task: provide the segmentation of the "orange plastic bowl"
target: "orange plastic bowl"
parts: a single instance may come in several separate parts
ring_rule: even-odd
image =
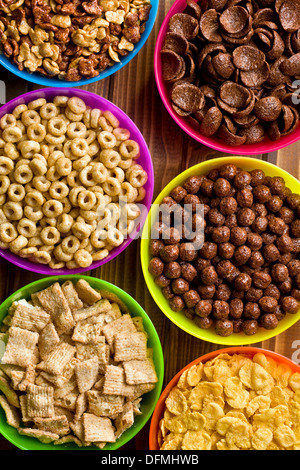
[[[284,356],[274,352],[260,348],[254,347],[244,347],[236,347],[226,348],[210,352],[194,360],[175,375],[162,392],[154,410],[151,420],[149,434],[149,449],[155,451],[159,450],[158,440],[159,424],[163,416],[165,408],[165,401],[170,391],[177,383],[181,375],[184,371],[192,366],[201,362],[205,363],[206,362],[213,359],[218,355],[226,353],[230,355],[237,354],[243,354],[252,357],[258,353],[262,353],[269,357],[278,363],[288,366],[294,372],[300,372],[300,366],[291,360]]]

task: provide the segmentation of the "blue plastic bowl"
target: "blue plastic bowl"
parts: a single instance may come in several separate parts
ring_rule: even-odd
[[[159,0],[151,0],[152,7],[150,11],[149,18],[146,24],[145,32],[141,35],[141,39],[134,47],[133,51],[129,52],[127,56],[123,57],[120,57],[120,62],[113,65],[102,72],[96,77],[89,79],[84,79],[75,82],[71,82],[55,78],[47,78],[38,73],[30,73],[25,70],[20,71],[17,66],[1,53],[0,54],[0,64],[12,73],[21,78],[29,82],[48,87],[75,87],[87,85],[96,82],[109,76],[117,72],[133,59],[142,48],[146,42],[153,28],[157,14],[159,4]]]

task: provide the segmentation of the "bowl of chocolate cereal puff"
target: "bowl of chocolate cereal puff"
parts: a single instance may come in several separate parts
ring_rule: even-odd
[[[212,343],[228,345],[242,345],[251,344],[271,338],[283,332],[296,323],[300,317],[300,182],[285,171],[270,163],[248,157],[231,156],[209,160],[187,169],[168,184],[153,203],[143,230],[141,245],[141,260],[144,277],[151,295],[163,313],[177,326],[193,336]]]
[[[151,420],[149,440],[150,451],[162,451],[237,450],[299,450],[300,443],[299,434],[299,400],[300,368],[298,364],[283,356],[268,350],[252,347],[233,347],[211,352],[195,360],[183,368],[169,383],[161,394]]]
[[[0,307],[1,324],[0,433],[20,450],[115,450],[123,446],[138,433],[150,418],[161,392],[164,370],[163,354],[159,338],[152,322],[146,313],[132,297],[119,288],[105,281],[88,276],[75,275],[71,276],[53,276],[38,280],[21,288],[5,300]]]
[[[11,101],[2,107],[0,113],[0,256],[23,269],[48,275],[59,274],[76,274],[98,267],[119,255],[134,239],[139,232],[152,202],[154,180],[152,160],[148,147],[139,129],[125,113],[109,101],[93,93],[78,89],[46,88],[27,93]]]
[[[250,155],[271,152],[287,146],[298,140],[300,135],[299,117],[300,29],[300,6],[298,0],[271,1],[240,1],[230,2],[215,0],[176,0],[167,14],[162,25],[157,38],[154,61],[156,83],[162,100],[171,117],[189,136],[207,146],[229,154]]]
[[[158,8],[158,0],[146,0],[141,2],[134,0],[94,0],[83,2],[52,2],[50,6],[46,0],[33,0],[23,5],[14,1],[3,4],[0,8],[0,64],[13,74],[32,83],[52,87],[76,87],[90,84],[114,74],[126,65],[135,57],[145,44],[153,28]]]

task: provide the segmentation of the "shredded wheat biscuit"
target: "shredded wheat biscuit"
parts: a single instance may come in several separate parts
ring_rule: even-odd
[[[128,309],[116,295],[105,291],[100,293],[84,280],[76,282],[66,281],[61,285],[57,282],[45,289],[31,295],[31,300],[22,299],[12,304],[4,320],[5,350],[0,368],[0,404],[3,408],[8,422],[22,434],[59,445],[74,443],[80,446],[93,446],[103,449],[107,443],[116,441],[134,422],[135,415],[140,414],[141,397],[154,388],[157,379],[152,360],[152,351],[147,346],[147,337],[141,317],[132,318]]]

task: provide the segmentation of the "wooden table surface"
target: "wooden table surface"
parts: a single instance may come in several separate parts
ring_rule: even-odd
[[[113,76],[81,88],[102,96],[111,101],[129,115],[141,131],[148,145],[153,161],[155,178],[154,199],[168,182],[185,169],[204,160],[224,155],[200,144],[189,137],[176,125],[164,107],[156,87],[153,64],[155,42],[163,19],[175,0],[161,0],[154,27],[145,45],[134,59]],[[140,261],[140,241],[132,241],[128,248],[118,257],[102,267],[85,273],[113,283],[123,289],[140,303],[149,315],[156,328],[161,341],[164,353],[165,368],[164,385],[168,383],[173,376],[187,364],[203,354],[222,348],[221,346],[202,341],[189,335],[177,327],[162,313],[153,300],[144,281]],[[12,293],[21,287],[44,276],[34,273],[25,271],[0,258],[0,303]],[[300,343],[300,323],[296,324],[289,330],[270,340],[252,345],[271,350],[291,358],[296,353]],[[300,179],[300,141],[287,148],[271,154],[256,155],[252,158],[262,159],[275,164]],[[0,67],[0,79],[6,83],[7,89],[6,101],[38,87],[16,77]],[[150,421],[136,437],[120,450],[148,450],[148,434]],[[0,436],[0,450],[18,450],[1,436]]]

